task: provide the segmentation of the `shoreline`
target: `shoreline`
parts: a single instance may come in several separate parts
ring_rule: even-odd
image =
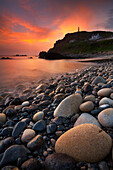
[[[89,124],[98,124],[93,127],[94,128],[100,127],[103,132],[110,142],[113,140],[113,130],[112,117],[109,118],[109,122],[106,125],[98,119],[98,115],[103,111],[106,111],[106,109],[113,109],[113,62],[107,62],[99,64],[89,67],[80,71],[72,73],[67,73],[51,78],[46,81],[40,80],[37,85],[32,88],[27,89],[23,86],[20,85],[16,90],[20,93],[20,95],[16,94],[17,95],[9,94],[10,95],[3,94],[0,97],[0,138],[2,142],[0,144],[0,151],[1,155],[0,160],[0,168],[10,165],[10,166],[14,166],[18,169],[23,168],[27,168],[32,165],[37,167],[37,169],[42,170],[49,169],[50,167],[60,169],[61,166],[65,167],[68,166],[64,155],[61,154],[62,160],[59,156],[55,151],[55,146],[58,139],[63,134],[73,128],[78,122],[78,127],[81,128],[80,123],[83,124],[83,119],[87,126],[94,126]],[[92,158],[92,154],[89,156],[95,161],[91,164],[90,159],[82,161],[76,162],[76,155],[72,160],[68,156],[70,166],[78,169],[78,170],[84,167],[86,168],[96,168],[103,167],[103,169],[109,168],[107,169],[113,168],[111,148],[107,142],[105,150],[110,147],[106,154],[104,150],[99,149],[99,156],[97,151]],[[77,94],[81,96],[82,100],[74,113],[67,113],[70,115],[65,115],[68,109],[66,104],[62,111],[62,116],[58,115],[60,111],[55,113],[56,109],[63,100],[69,98],[73,94]],[[101,141],[99,144],[94,138],[89,142],[92,142],[90,146],[94,147],[93,150],[95,150],[98,144],[101,149]],[[68,143],[66,147],[73,151],[74,146],[70,146],[74,141]],[[78,148],[78,150],[84,147],[85,136],[82,143],[80,144],[81,148]],[[70,112],[72,109],[71,100],[68,104],[68,107],[70,107]],[[87,113],[86,117],[80,119],[80,118],[83,113]],[[104,97],[107,97],[107,103],[103,101]],[[97,133],[96,137],[99,136],[99,141],[101,137],[101,133],[98,135]],[[91,121],[87,122],[88,118],[90,115]],[[82,107],[84,103],[87,105],[87,101],[89,105]],[[97,158],[102,154],[103,154],[103,158]],[[90,153],[89,149],[85,154],[86,155]],[[83,154],[84,150],[85,149],[81,150],[81,154]],[[76,139],[75,146],[79,139]],[[21,149],[21,154],[17,151]],[[12,157],[7,157],[10,153]],[[92,134],[88,135],[93,138]],[[25,156],[25,160],[21,159]],[[93,141],[97,142],[94,145]],[[110,116],[109,112],[107,116]],[[84,135],[87,135],[86,131]],[[53,163],[55,159],[55,165]],[[104,92],[99,92],[101,90]],[[67,140],[69,140],[67,135]],[[112,127],[109,126],[112,124]],[[101,104],[99,103],[104,102]]]

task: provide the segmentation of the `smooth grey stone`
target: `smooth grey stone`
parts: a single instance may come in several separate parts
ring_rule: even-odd
[[[12,133],[12,137],[16,138],[16,136],[17,138],[20,134],[27,126],[25,122],[19,121],[21,122],[19,122],[15,125]]]

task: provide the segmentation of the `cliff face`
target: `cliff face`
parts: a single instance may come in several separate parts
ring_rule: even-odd
[[[59,53],[64,55],[73,54],[91,53],[103,52],[104,51],[109,51],[113,50],[113,47],[110,46],[112,45],[113,46],[113,32],[97,31],[89,32],[83,31],[81,32],[69,33],[65,35],[65,37],[61,40],[56,41],[53,48],[52,48],[47,52],[54,52]]]

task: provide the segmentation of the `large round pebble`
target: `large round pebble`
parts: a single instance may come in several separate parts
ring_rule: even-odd
[[[111,96],[110,95],[113,91],[111,88],[104,88],[102,89],[97,92],[98,96],[105,97]]]
[[[107,108],[109,109],[105,109],[99,113],[98,118],[99,122],[103,125],[101,126],[108,127],[113,127],[113,108]]]
[[[83,124],[78,126],[77,126],[69,130],[59,137],[55,145],[55,149],[57,153],[64,153],[74,158],[76,162],[82,162],[82,161],[94,163],[95,162],[101,161],[103,159],[109,154],[112,146],[112,140],[110,136],[105,132],[97,126],[92,124]]]
[[[73,114],[78,112],[79,111],[79,107],[82,102],[82,98],[80,94],[74,94],[72,95],[71,95],[65,98],[57,107],[54,112],[54,117],[60,117],[58,116],[67,117]]]
[[[99,101],[99,105],[108,104],[112,106],[113,106],[113,100],[109,98],[105,97],[103,98]]]
[[[97,119],[91,115],[87,113],[83,113],[83,115],[82,113],[76,121],[74,125],[75,126],[77,126],[81,124],[85,124],[88,123],[96,125],[101,128],[101,126]]]
[[[80,105],[80,110],[83,112],[89,112],[93,110],[94,106],[93,102],[92,101],[88,101],[83,103]]]

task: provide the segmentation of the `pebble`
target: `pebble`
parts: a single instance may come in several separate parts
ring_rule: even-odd
[[[44,118],[44,112],[42,111],[35,113],[33,117],[33,120],[36,121],[40,120]]]
[[[103,98],[99,101],[99,105],[108,104],[112,106],[113,106],[113,100],[109,98],[105,97]]]
[[[6,123],[6,115],[4,113],[0,113],[0,124],[2,124]]]
[[[82,113],[76,121],[74,125],[74,127],[81,124],[85,124],[88,123],[93,124],[101,128],[101,126],[97,119],[91,115],[87,113]]]
[[[71,95],[65,98],[57,107],[54,112],[54,117],[60,117],[58,116],[67,117],[76,113],[79,111],[79,107],[82,102],[82,98],[81,95],[77,94],[72,94],[74,95]]]
[[[32,158],[26,161],[21,165],[21,169],[24,170],[40,170],[41,169],[41,165],[40,161],[35,159],[36,158]]]
[[[69,156],[65,155],[67,154],[59,153],[55,153],[53,154],[52,154],[46,157],[45,164],[45,170],[62,170],[60,169],[65,170],[74,170],[76,166],[75,167],[75,162],[73,158]]]
[[[9,137],[5,138],[5,139],[0,141],[0,153],[4,152],[6,149],[14,143],[14,138],[10,137]]]
[[[111,99],[113,99],[113,93],[111,93],[110,96]]]
[[[45,84],[40,84],[40,85],[36,87],[36,91],[40,91],[38,90],[45,91],[46,90],[48,86]]]
[[[104,159],[110,152],[112,145],[112,140],[110,136],[105,132],[97,126],[92,124],[81,124],[83,125],[79,125],[71,129],[66,132],[61,136],[60,136],[56,142],[55,147],[56,153],[64,153],[74,158],[76,162],[81,162],[83,161],[92,163],[100,161]]]
[[[29,106],[30,102],[29,104],[29,101],[24,101],[22,104],[23,107],[28,106]]]
[[[94,106],[93,102],[92,101],[88,101],[83,103],[80,105],[80,110],[83,112],[89,112],[93,110]]]
[[[11,146],[7,149],[6,150],[3,155],[2,159],[0,163],[0,168],[1,168],[6,165],[13,163],[16,161],[17,161],[18,158],[21,158],[24,162],[27,158],[27,154],[31,153],[30,152],[24,145],[13,145]]]
[[[93,80],[92,84],[96,84],[95,85],[99,83],[106,83],[106,80],[101,77],[102,76],[98,76]]]
[[[14,166],[6,166],[1,169],[2,170],[19,170],[18,167]]]
[[[33,138],[34,138],[36,133],[35,132],[33,129],[25,129],[21,137],[21,141],[24,143],[27,142]]]
[[[48,125],[47,126],[47,134],[51,134],[55,132],[57,127],[55,123],[53,123]]]
[[[99,113],[98,118],[99,122],[103,125],[101,126],[108,127],[113,127],[113,108],[109,108],[105,109]]]
[[[95,102],[96,99],[94,95],[89,95],[84,98],[84,102],[89,101]]]
[[[37,136],[33,138],[33,139],[28,142],[27,146],[30,150],[34,151],[40,148],[41,148],[41,147],[43,143],[43,139],[41,135],[37,135]]]
[[[102,161],[98,163],[99,170],[109,170],[109,168],[106,162],[104,161]]]
[[[45,130],[46,128],[46,124],[44,120],[40,120],[36,122],[33,127],[33,130],[38,131],[40,132]]]
[[[98,97],[99,96],[104,97],[109,97],[110,95],[113,91],[111,88],[104,88],[100,90],[97,92]]]
[[[12,133],[12,137],[16,138],[16,136],[17,138],[20,134],[26,127],[27,126],[26,123],[21,121],[22,122],[19,122],[15,125]]]
[[[15,112],[16,111],[20,111],[22,109],[22,105],[18,105],[14,107]]]
[[[11,117],[15,115],[16,113],[16,112],[13,108],[9,108],[8,110],[7,108],[6,115],[9,117]]]

